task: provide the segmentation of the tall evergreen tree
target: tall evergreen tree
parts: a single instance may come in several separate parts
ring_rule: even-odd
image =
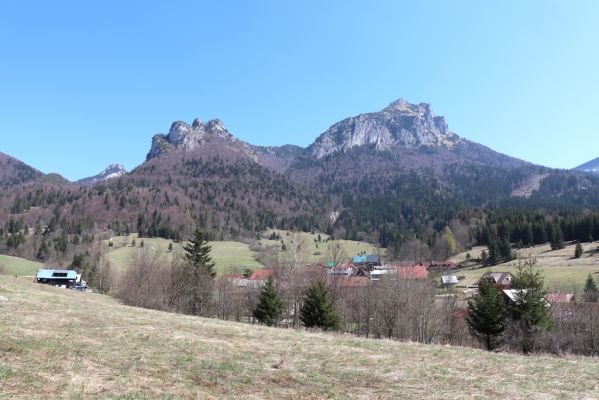
[[[552,250],[556,250],[561,249],[564,247],[563,240],[563,236],[560,228],[558,224],[553,224],[551,230],[551,240],[550,245]]]
[[[522,335],[521,342],[523,353],[531,352],[534,336],[540,330],[549,330],[553,328],[553,322],[550,317],[549,304],[544,297],[546,293],[544,289],[544,279],[539,269],[535,267],[536,263],[536,259],[532,259],[518,264],[512,285],[515,295],[514,301],[510,303],[509,311],[515,324],[520,330]]]
[[[591,274],[589,274],[586,280],[583,292],[583,298],[585,302],[599,302],[599,291],[595,282]]]
[[[506,328],[507,312],[504,300],[495,285],[494,279],[483,279],[479,286],[479,293],[468,301],[468,313],[467,322],[472,335],[484,344],[485,348],[490,351],[494,349],[501,343],[502,335]]]
[[[211,247],[205,239],[203,234],[199,229],[194,231],[194,236],[191,242],[183,246],[184,252],[184,258],[189,267],[193,270],[202,269],[208,272],[211,277],[215,278],[217,272],[213,270],[215,265],[210,255]]]
[[[269,326],[277,325],[278,322],[282,314],[284,307],[283,303],[274,284],[272,276],[269,276],[264,287],[263,288],[257,305],[253,312],[253,316],[260,322]]]
[[[339,329],[341,322],[341,317],[333,305],[327,288],[323,281],[315,281],[309,289],[304,299],[300,312],[300,319],[304,326],[309,327],[318,327],[324,330],[335,330]]]

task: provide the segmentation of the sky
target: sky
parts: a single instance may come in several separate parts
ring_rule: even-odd
[[[172,121],[220,118],[232,134],[255,145],[309,144],[332,124],[349,116],[379,110],[399,97],[413,103],[429,102],[437,115],[444,115],[452,132],[506,154],[550,167],[571,168],[599,156],[599,127],[599,1],[487,1],[483,0],[427,1],[281,1],[149,1],[35,1],[0,2],[0,150],[44,172],[57,172],[71,181],[98,173],[111,163],[122,163],[129,170],[143,162],[155,133],[167,133]]]

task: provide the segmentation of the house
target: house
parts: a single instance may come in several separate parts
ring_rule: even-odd
[[[38,283],[45,284],[67,288],[75,286],[78,282],[78,276],[77,271],[73,270],[45,269],[38,269],[36,275],[36,282]]]
[[[265,281],[267,280],[269,276],[273,275],[273,270],[271,269],[259,269],[255,271],[254,271],[250,277],[249,279],[253,281],[260,280]]]
[[[508,272],[487,272],[478,280],[474,284],[470,285],[475,288],[478,288],[482,280],[487,279],[493,279],[497,288],[501,290],[508,289],[510,288],[514,278],[512,274]]]
[[[354,275],[355,269],[354,265],[352,264],[339,264],[327,270],[328,275],[338,275],[347,276],[349,277]]]
[[[376,266],[380,265],[381,263],[381,257],[377,255],[364,255],[360,256],[354,256],[353,261],[354,265],[360,268],[365,268],[369,270]]]
[[[437,271],[449,270],[453,270],[457,268],[456,264],[454,262],[450,261],[432,261],[427,265],[427,269]]]
[[[405,279],[428,279],[428,271],[425,265],[417,265],[415,266],[408,266],[410,267],[402,266],[396,266],[396,270],[399,277]]]
[[[449,288],[451,286],[457,285],[459,281],[456,275],[443,275],[441,278],[443,286],[444,286],[447,288]]]
[[[378,268],[370,271],[369,274],[370,280],[379,280],[384,276],[397,274],[397,269],[395,268]]]

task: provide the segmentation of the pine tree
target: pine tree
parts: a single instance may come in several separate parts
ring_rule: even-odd
[[[599,291],[595,282],[591,274],[589,274],[586,280],[583,292],[583,298],[585,302],[599,302]]]
[[[328,290],[323,281],[315,281],[308,291],[304,299],[300,312],[300,319],[305,327],[318,327],[324,330],[335,330],[339,329],[341,322],[340,316],[331,301]]]
[[[269,326],[277,325],[284,308],[284,304],[280,298],[277,290],[274,284],[272,276],[269,276],[264,287],[263,288],[256,306],[253,312],[253,316],[260,322]]]
[[[532,348],[532,343],[535,333],[541,330],[549,330],[553,328],[553,322],[550,316],[548,303],[545,299],[544,280],[540,270],[535,267],[536,263],[536,259],[532,259],[522,263],[518,263],[512,286],[515,291],[515,297],[514,301],[510,303],[509,310],[513,320],[520,329],[522,333],[521,343],[523,352],[528,353]]]
[[[47,245],[46,241],[42,239],[42,242],[38,250],[37,257],[39,260],[44,261],[48,258],[50,250],[48,246]]]
[[[216,275],[216,271],[213,270],[215,265],[210,255],[211,247],[205,239],[203,233],[199,230],[194,231],[194,238],[190,243],[183,246],[185,252],[184,257],[189,267],[195,270],[200,268],[206,270],[213,279]]]
[[[561,249],[564,247],[562,233],[560,228],[557,224],[553,224],[551,230],[551,240],[550,245],[552,250],[556,250]]]
[[[466,320],[472,335],[484,344],[486,349],[490,351],[494,349],[501,343],[502,335],[506,328],[507,310],[503,299],[495,284],[494,280],[490,279],[483,279],[479,286],[479,293],[468,301],[468,316]]]
[[[498,247],[496,242],[495,241],[491,241],[488,246],[488,253],[487,264],[488,266],[492,266],[497,265],[499,256],[498,253]]]
[[[169,243],[168,250],[170,252],[174,251],[173,250],[173,243],[171,243],[173,242]]]
[[[580,243],[578,241],[575,248],[574,257],[575,258],[577,259],[581,257],[583,253],[583,249]]]

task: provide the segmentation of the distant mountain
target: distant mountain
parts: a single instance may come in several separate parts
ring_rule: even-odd
[[[0,152],[0,186],[13,186],[32,181],[43,176],[44,174],[36,169],[4,153]]]
[[[10,165],[0,182],[12,182],[14,187],[0,194],[0,210],[13,210],[29,224],[47,223],[59,209],[62,218],[86,224],[90,221],[118,232],[137,231],[145,235],[182,239],[198,226],[214,238],[249,237],[269,227],[310,231],[326,231],[343,238],[377,240],[384,246],[392,235],[407,237],[441,229],[463,211],[497,207],[558,209],[577,207],[594,208],[599,202],[599,176],[554,170],[513,158],[461,137],[449,129],[444,117],[436,116],[429,104],[411,104],[401,98],[380,111],[361,114],[338,122],[325,131],[307,148],[292,145],[276,146],[256,146],[237,139],[218,118],[204,123],[197,119],[191,123],[173,121],[167,134],[154,135],[145,162],[127,174],[121,166],[113,165],[97,176],[70,185],[58,176],[51,177],[5,156],[0,161]]]
[[[318,158],[340,152],[346,151],[356,147],[368,146],[378,150],[388,150],[400,146],[409,148],[432,147],[438,146],[450,149],[464,141],[454,133],[450,131],[443,117],[435,116],[430,105],[423,103],[417,105],[411,104],[402,99],[393,102],[387,107],[379,112],[363,114],[348,118],[333,125],[316,140],[308,149],[309,154]]]
[[[123,165],[119,164],[111,164],[104,170],[100,173],[94,176],[81,179],[75,182],[76,183],[82,186],[90,186],[95,184],[99,182],[106,181],[112,179],[117,178],[126,174],[127,172]]]
[[[257,160],[257,156],[248,144],[236,138],[227,130],[222,122],[217,119],[211,120],[205,123],[201,122],[199,118],[196,118],[191,125],[181,121],[173,122],[169,130],[169,134],[158,134],[153,137],[151,148],[147,155],[146,159],[149,160],[174,151],[190,151],[200,147],[209,142],[217,139],[228,143],[239,152]]]
[[[575,168],[574,169],[574,170],[584,172],[599,174],[599,157],[594,159]]]

